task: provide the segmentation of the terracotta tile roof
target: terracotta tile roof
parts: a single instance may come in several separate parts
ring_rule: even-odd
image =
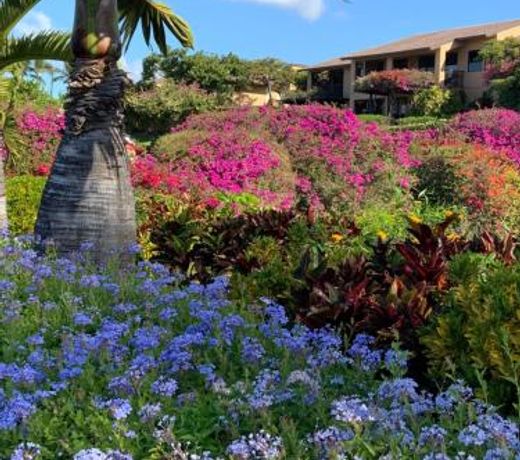
[[[330,60],[324,61],[320,63],[303,68],[302,70],[323,70],[332,69],[338,67],[344,67],[350,65],[351,61],[342,57],[338,57]]]
[[[456,40],[461,40],[480,36],[485,37],[492,37],[502,31],[515,27],[520,26],[520,19],[502,22],[473,26],[446,30],[409,37],[377,47],[364,50],[343,56],[343,59],[349,59],[361,57],[367,57],[398,53],[401,52],[426,49],[431,50],[436,49],[443,44]]]

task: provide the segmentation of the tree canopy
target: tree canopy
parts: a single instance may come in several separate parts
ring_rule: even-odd
[[[480,53],[481,56],[486,63],[486,76],[490,83],[490,91],[493,97],[495,103],[504,107],[520,110],[520,38],[510,38],[500,41],[489,41],[483,48]]]
[[[232,53],[222,56],[201,52],[191,53],[182,49],[178,50],[170,50],[164,55],[152,54],[143,61],[143,84],[150,84],[158,77],[170,78],[178,83],[189,84],[195,84],[206,91],[224,94],[244,90],[252,86],[266,86],[269,82],[274,90],[284,92],[297,80],[297,73],[292,66],[279,60],[272,58],[253,60],[245,60]]]

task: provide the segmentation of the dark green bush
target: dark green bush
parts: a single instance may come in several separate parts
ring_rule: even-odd
[[[194,86],[179,85],[165,78],[152,88],[143,90],[135,89],[126,96],[126,126],[128,131],[132,133],[144,133],[157,135],[165,133],[174,126],[184,121],[189,115],[214,110],[224,102],[221,98],[203,91]]]
[[[46,182],[46,178],[26,175],[9,178],[6,182],[7,207],[9,222],[9,227],[11,234],[18,235],[29,234],[33,232],[42,193]]]
[[[481,398],[501,405],[506,412],[513,412],[513,404],[520,403],[520,263],[508,267],[482,256],[472,256],[465,254],[451,263],[455,265],[455,273],[461,274],[462,283],[452,289],[445,299],[441,312],[427,329],[421,340],[426,347],[431,375],[436,379],[442,381],[448,375],[464,379],[473,385],[481,387]],[[474,276],[466,276],[471,272]]]
[[[415,189],[417,196],[423,196],[427,198],[429,204],[448,206],[461,204],[463,201],[460,190],[462,183],[461,178],[457,175],[454,167],[446,158],[440,155],[437,155],[430,158],[426,158],[416,170],[416,175],[418,179]]]

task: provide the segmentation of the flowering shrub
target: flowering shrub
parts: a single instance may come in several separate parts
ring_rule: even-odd
[[[503,109],[487,109],[464,113],[456,117],[453,122],[453,127],[458,131],[464,134],[470,141],[482,144],[508,156],[520,166],[520,113],[513,110]]]
[[[286,160],[296,175],[296,189],[289,190],[282,204],[287,207],[295,199],[303,198],[319,208],[323,202],[330,208],[333,204],[352,209],[372,194],[378,196],[395,187],[402,188],[405,171],[418,164],[409,151],[415,135],[407,131],[390,133],[374,124],[361,123],[352,112],[318,105],[288,107],[278,110],[267,108],[258,109],[242,108],[216,114],[206,114],[192,117],[173,131],[185,140],[186,144],[177,146],[177,152],[169,153],[186,169],[187,162],[182,160],[193,161],[201,157],[200,144],[205,144],[204,155],[215,138],[248,139],[244,132],[257,133],[260,139],[269,140],[270,149]],[[236,155],[231,144],[223,144],[226,150]],[[218,165],[221,169],[228,170],[234,163]],[[158,151],[153,154],[159,157],[166,152]],[[285,177],[278,174],[277,182]],[[185,133],[198,133],[191,137]],[[235,175],[232,168],[228,174]],[[285,183],[283,189],[287,190]]]
[[[229,132],[214,132],[185,146],[186,150],[184,156],[171,152],[157,151],[156,156],[146,155],[137,158],[133,166],[133,184],[156,190],[163,189],[176,196],[205,201],[209,204],[220,194],[239,194],[245,192],[253,194],[259,198],[264,206],[277,207],[287,207],[292,204],[294,192],[294,177],[286,160],[267,143],[241,130]],[[160,158],[168,160],[168,157],[176,157],[173,161],[161,162]]]
[[[360,92],[386,95],[391,94],[408,94],[416,92],[422,89],[428,88],[434,85],[435,81],[433,73],[414,69],[393,69],[381,71],[372,72],[367,75],[356,80],[355,87],[355,91]]]
[[[517,424],[498,415],[493,407],[474,399],[472,390],[458,381],[436,395],[421,390],[416,382],[405,376],[407,355],[397,349],[377,350],[370,336],[358,335],[345,350],[342,337],[327,329],[311,330],[301,325],[291,325],[282,307],[265,298],[248,307],[228,301],[226,278],[218,278],[208,285],[181,283],[183,278],[152,262],[99,272],[88,261],[88,245],[74,260],[41,258],[18,242],[0,242],[1,321],[0,454],[3,458],[80,459],[182,458],[199,459],[265,459],[384,458],[513,458],[520,453]]]
[[[64,113],[56,109],[49,109],[41,113],[30,110],[25,111],[20,114],[17,119],[17,127],[23,139],[23,148],[18,155],[11,158],[8,165],[12,173],[19,174],[32,174],[46,176],[54,159],[55,153],[62,136],[62,131],[65,125]]]

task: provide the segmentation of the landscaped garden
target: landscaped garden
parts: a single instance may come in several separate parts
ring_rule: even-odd
[[[361,90],[386,96],[396,104],[403,92],[412,97],[415,116],[396,120],[371,114],[360,116],[342,108],[315,104],[273,107],[272,91],[301,87],[303,80],[290,65],[274,59],[251,61],[167,49],[166,28],[186,47],[193,43],[189,26],[166,6],[152,1],[78,1],[73,37],[56,31],[15,38],[9,32],[33,4],[10,1],[1,3],[0,71],[0,155],[0,228],[5,222],[3,205],[4,171],[9,229],[0,230],[0,458],[15,460],[197,460],[340,460],[344,459],[491,460],[520,458],[520,270],[518,243],[520,231],[520,119],[517,101],[520,64],[515,40],[485,47],[491,91],[502,108],[471,110],[449,90],[435,87],[424,72],[398,70],[369,75],[358,82]],[[140,24],[147,44],[153,37],[162,54],[145,58],[143,80],[127,92],[125,103],[127,136],[123,136],[123,89],[129,81],[116,64],[122,51],[118,20],[126,44]],[[69,40],[75,58],[67,101],[51,97],[30,74],[24,53],[70,61]],[[270,104],[263,108],[236,107],[236,93],[267,84]]]
[[[514,458],[519,452],[517,425],[520,393],[519,342],[520,268],[514,251],[520,224],[519,113],[501,108],[463,113],[436,127],[415,130],[363,121],[349,111],[316,105],[279,108],[241,108],[195,115],[143,146],[130,144],[132,180],[137,192],[140,246],[129,248],[141,262],[129,266],[115,260],[100,268],[90,257],[88,244],[72,259],[36,255],[28,239],[4,239],[1,245],[2,333],[1,455],[16,458],[71,456],[78,458],[290,458],[297,459],[378,458]],[[8,165],[7,192],[12,235],[30,233],[63,124],[61,111],[21,110],[16,122],[26,141],[26,151]]]

